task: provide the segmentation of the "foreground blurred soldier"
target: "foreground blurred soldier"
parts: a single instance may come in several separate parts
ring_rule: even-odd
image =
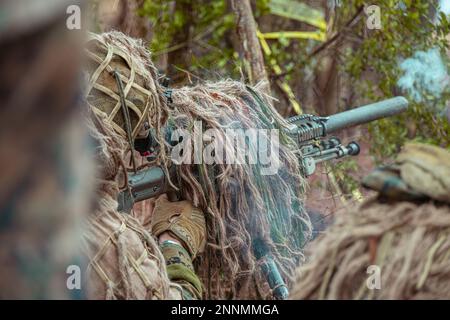
[[[0,60],[2,74],[0,78],[0,162],[2,166],[2,183],[0,187],[0,262],[2,269],[0,276],[0,298],[22,299],[109,298],[192,298],[201,296],[201,285],[192,270],[192,260],[203,245],[204,224],[195,229],[190,222],[192,217],[204,216],[185,202],[173,204],[162,198],[156,204],[153,223],[147,227],[158,235],[161,248],[145,228],[129,215],[119,214],[116,210],[117,182],[121,177],[123,139],[111,130],[110,123],[87,111],[84,102],[81,108],[80,78],[82,38],[78,31],[69,31],[66,27],[66,8],[77,1],[11,1],[1,3],[0,40],[1,47]],[[100,169],[94,172],[93,165],[94,149]],[[82,125],[80,109],[84,109],[83,117],[88,119],[88,128]],[[79,246],[84,233],[84,250],[89,260],[82,254]],[[92,179],[97,171],[97,186]],[[177,284],[170,283],[166,272]],[[196,236],[189,236],[192,231]]]
[[[81,126],[78,111],[81,94],[79,88],[81,49],[80,31],[69,31],[66,27],[66,7],[79,1],[59,1],[37,0],[30,1],[6,0],[0,2],[0,71],[0,159],[1,173],[0,196],[0,299],[58,299],[82,297],[77,281],[67,283],[68,276],[83,267],[78,250],[80,236],[79,225],[81,214],[87,212],[92,182],[90,178],[92,172],[88,154],[88,136]]]
[[[186,201],[170,202],[162,195],[156,202],[153,210],[152,206],[136,215],[119,212],[117,198],[120,191],[127,188],[127,174],[130,169],[126,164],[131,156],[134,167],[140,157],[132,152],[134,146],[129,142],[140,135],[144,135],[152,100],[158,97],[150,72],[155,72],[143,62],[145,53],[133,46],[135,41],[119,34],[92,35],[87,47],[87,54],[90,61],[87,68],[86,100],[90,107],[88,121],[91,133],[97,144],[97,157],[99,168],[97,199],[99,204],[94,213],[89,217],[85,233],[85,252],[90,260],[87,277],[88,299],[200,299],[202,295],[202,286],[198,277],[195,273],[192,262],[204,248],[206,235],[204,214]]]
[[[291,298],[296,299],[450,299],[450,151],[430,145],[409,142],[402,150],[393,164],[377,169],[363,180],[363,185],[378,192],[377,196],[364,202],[361,206],[344,214],[337,215],[335,225],[331,227],[323,237],[314,242],[310,249],[312,255],[310,261],[299,269],[296,284],[292,292]]]

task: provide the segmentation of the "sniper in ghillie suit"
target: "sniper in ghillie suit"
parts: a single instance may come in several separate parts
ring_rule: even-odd
[[[450,299],[450,1],[396,1],[204,0],[190,1],[136,0],[3,0],[0,5],[0,97],[0,179],[0,299],[173,300],[221,300],[215,307],[176,301],[166,312],[178,315],[212,316],[219,309],[222,314],[281,314],[282,300],[359,300]],[[248,304],[229,300],[262,300]]]

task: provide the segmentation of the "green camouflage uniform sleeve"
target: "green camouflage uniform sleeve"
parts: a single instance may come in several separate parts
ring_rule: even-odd
[[[184,299],[188,300],[201,299],[202,295],[202,286],[198,277],[195,273],[190,255],[181,245],[169,241],[165,241],[160,246],[161,250],[166,261],[168,277],[173,282],[181,286],[183,292],[182,294]]]

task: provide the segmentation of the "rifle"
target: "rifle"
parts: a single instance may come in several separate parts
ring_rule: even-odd
[[[313,174],[318,163],[347,156],[355,156],[359,154],[360,150],[359,144],[354,141],[350,142],[347,146],[342,145],[340,140],[336,137],[332,137],[328,139],[322,139],[330,134],[347,128],[367,123],[379,119],[396,115],[405,111],[408,106],[408,101],[403,97],[400,96],[350,110],[326,117],[322,117],[311,115],[302,115],[291,117],[286,121],[293,126],[287,131],[296,141],[299,147],[300,159],[303,165],[305,175],[309,176]]]
[[[346,128],[364,124],[379,119],[396,115],[406,110],[409,102],[403,97],[396,97],[325,117],[304,114],[287,119],[289,127],[286,131],[296,142],[298,146],[297,154],[302,165],[305,177],[314,173],[317,163],[347,156],[355,156],[359,154],[360,148],[357,142],[353,141],[344,147],[338,138],[334,137],[327,138],[328,135]],[[118,210],[124,212],[130,212],[134,203],[155,197],[166,192],[172,191],[169,183],[169,179],[161,166],[154,166],[129,175],[128,180],[129,188],[119,194],[118,201],[119,205]],[[288,295],[288,290],[268,250],[261,239],[255,239],[254,247],[255,257],[263,260],[262,269],[266,277],[276,299],[286,299]],[[154,149],[156,140],[150,133],[146,141],[141,141],[136,149],[145,155],[149,148]],[[173,166],[168,173],[172,181],[177,181]]]

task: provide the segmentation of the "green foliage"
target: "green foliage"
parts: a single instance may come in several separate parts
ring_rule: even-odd
[[[450,20],[442,13],[433,19],[430,14],[433,10],[433,1],[423,0],[402,0],[403,5],[399,5],[399,0],[374,0],[369,3],[381,7],[382,30],[369,30],[366,25],[367,17],[363,12],[357,25],[345,30],[344,26],[354,15],[358,7],[368,5],[364,0],[349,0],[338,7],[333,29],[349,34],[349,38],[356,39],[354,45],[340,49],[341,70],[351,77],[355,95],[362,104],[402,94],[397,87],[398,78],[402,75],[399,65],[402,60],[410,57],[418,50],[427,50],[435,47],[439,48],[444,56],[449,42],[444,38],[450,33]],[[231,44],[229,34],[235,30],[234,17],[227,0],[179,0],[175,1],[161,0],[146,0],[140,13],[148,17],[153,22],[154,34],[151,49],[156,56],[172,50],[182,44],[174,42],[174,37],[180,33],[185,33],[187,25],[191,35],[191,60],[186,68],[190,72],[211,78],[211,73],[223,76],[239,77],[241,64],[238,55]],[[406,140],[416,140],[449,147],[450,141],[450,126],[443,116],[435,110],[443,110],[450,97],[450,92],[446,92],[440,99],[428,95],[425,102],[417,103],[410,99],[411,104],[408,112],[403,115],[379,121],[370,125],[372,152],[378,160],[396,153]],[[314,73],[317,59],[308,55],[319,43],[313,40],[296,40],[282,38],[268,41],[272,52],[271,57],[282,67],[283,78],[293,88]],[[256,0],[255,17],[270,14],[270,0]],[[277,17],[274,25],[280,24],[280,30],[261,30],[264,32],[279,31],[288,25],[297,29],[296,22]]]
[[[352,195],[353,191],[359,189],[359,182],[356,175],[358,173],[359,169],[358,165],[354,158],[349,158],[345,159],[341,159],[333,163],[331,170],[339,182],[342,192],[346,195]]]
[[[256,17],[259,17],[263,15],[268,14],[270,13],[270,9],[269,5],[271,1],[272,0],[257,0],[256,3],[256,9],[255,13],[254,13]]]
[[[326,28],[326,23],[323,12],[315,9],[303,3],[293,0],[271,0],[269,3],[270,12],[276,15],[287,18],[307,23],[311,25],[319,28],[325,30]]]
[[[407,1],[403,0],[403,6],[398,5],[399,1],[389,0],[380,0],[370,2],[379,6],[381,10],[382,30],[367,30],[364,12],[363,18],[351,32],[362,40],[355,49],[344,52],[344,59],[345,63],[343,70],[351,76],[352,81],[355,85],[356,95],[370,101],[388,98],[402,93],[397,87],[397,81],[402,74],[399,65],[402,60],[411,57],[416,51],[421,50],[425,51],[431,48],[439,48],[444,57],[448,48],[448,41],[444,37],[450,33],[450,23],[444,14],[439,14],[434,20],[430,14],[433,10],[433,1],[423,0]],[[371,135],[372,151],[378,158],[390,156],[396,153],[406,140],[411,139],[449,147],[450,141],[450,126],[448,122],[437,110],[443,110],[450,96],[448,91],[439,99],[428,95],[425,102],[418,103],[409,98],[410,108],[406,114],[377,122],[369,126]],[[353,0],[338,9],[338,20],[342,25],[354,15],[359,6],[364,5],[365,1],[359,0]]]
[[[169,14],[171,1],[159,0],[154,1],[152,0],[148,0],[144,2],[143,6],[140,10],[139,14],[149,17],[153,24],[154,36],[151,45],[152,51],[157,52],[168,47],[175,32],[180,31],[184,21],[183,17],[184,13],[178,10],[173,15]]]
[[[227,72],[233,72],[235,60],[234,49],[225,41],[225,34],[234,27],[234,18],[233,13],[229,12],[226,0],[216,0],[214,1],[202,0],[193,1],[189,0],[179,0],[175,1],[161,0],[146,0],[139,14],[146,16],[152,21],[154,34],[150,47],[155,56],[164,53],[170,52],[178,48],[182,48],[187,44],[179,43],[172,43],[177,34],[184,33],[188,30],[191,35],[190,44],[190,49],[194,50],[194,54],[188,67],[188,71],[194,72],[200,69],[204,69],[208,66],[214,66],[219,69],[228,68]]]
[[[213,73],[235,78],[240,78],[241,62],[230,41],[228,33],[234,31],[235,27],[234,15],[227,0],[179,0],[175,1],[163,0],[146,0],[140,11],[141,15],[147,16],[153,23],[153,36],[150,48],[156,57],[164,53],[170,52],[183,44],[172,42],[177,33],[185,33],[185,26],[189,26],[192,38],[190,48],[193,52],[187,71],[197,74],[209,76]],[[301,41],[282,38],[275,41],[269,41],[272,52],[272,57],[281,65],[288,81],[303,77],[305,70],[312,70],[311,60],[307,56],[307,52],[317,41]],[[254,14],[256,18],[270,14],[270,0],[251,1],[255,4]],[[188,11],[184,10],[183,5],[191,7]]]

